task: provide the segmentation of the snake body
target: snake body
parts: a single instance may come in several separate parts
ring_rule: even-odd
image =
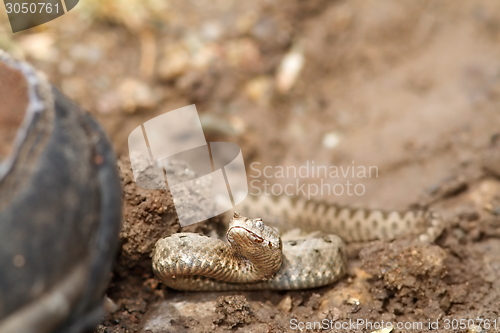
[[[332,204],[299,198],[263,196],[249,198],[237,209],[249,216],[259,216],[282,231],[298,227],[311,231],[321,231],[329,234],[312,234],[305,236],[295,235],[294,239],[281,239],[277,230],[265,224],[261,218],[251,219],[236,213],[230,223],[227,235],[229,245],[218,239],[191,233],[179,233],[160,239],[156,244],[152,254],[153,270],[160,280],[169,287],[181,290],[203,291],[240,290],[287,290],[312,288],[331,284],[344,275],[346,266],[345,246],[343,241],[354,242],[382,239],[390,240],[421,231],[420,241],[431,242],[441,233],[442,225],[437,215],[421,210],[398,212],[394,211],[390,212],[357,208],[343,207]]]

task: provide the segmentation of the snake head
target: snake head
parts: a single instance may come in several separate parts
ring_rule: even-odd
[[[246,217],[235,211],[234,216],[230,221],[230,222],[227,234],[228,241],[233,244],[238,239],[244,243],[249,242],[248,246],[253,246],[256,244],[267,244],[269,248],[276,248],[281,251],[281,238],[279,232],[275,229],[265,224],[262,220],[262,218],[255,218],[253,219]]]
[[[236,253],[248,259],[255,264],[260,263],[268,269],[263,270],[267,272],[277,271],[281,265],[282,259],[282,242],[278,230],[264,224],[261,218],[251,219],[235,212],[233,218],[231,219],[227,233],[227,238],[235,250]],[[267,277],[275,275],[270,273],[265,276]]]

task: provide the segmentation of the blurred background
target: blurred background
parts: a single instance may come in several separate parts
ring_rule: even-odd
[[[500,3],[494,0],[458,2],[453,0],[403,2],[396,0],[269,0],[247,1],[212,0],[82,0],[71,12],[50,23],[12,35],[4,9],[0,10],[0,47],[32,63],[66,94],[94,115],[106,129],[120,157],[128,155],[127,138],[132,130],[150,118],[186,105],[196,104],[208,141],[233,141],[241,146],[247,165],[256,160],[263,166],[301,166],[313,160],[316,165],[377,166],[379,177],[355,180],[367,187],[364,196],[342,196],[334,199],[342,203],[397,209],[405,208],[449,176],[475,160],[476,154],[498,136],[500,125]],[[287,182],[291,179],[272,179],[276,182]]]
[[[53,21],[28,31],[12,34],[4,10],[0,11],[0,47],[31,62],[70,97],[97,117],[107,130],[119,154],[127,154],[126,140],[131,130],[146,120],[165,112],[190,104],[197,104],[208,139],[232,141],[241,145],[247,162],[258,161],[265,165],[304,165],[308,159],[319,165],[376,165],[380,171],[378,179],[359,180],[368,186],[364,198],[340,197],[341,201],[349,203],[361,201],[371,205],[398,208],[406,204],[427,186],[447,175],[450,167],[464,161],[489,139],[492,129],[498,126],[498,109],[500,94],[500,4],[495,1],[422,1],[403,4],[397,0],[371,1],[271,1],[235,2],[226,0],[208,1],[116,0],[82,0],[73,11]]]

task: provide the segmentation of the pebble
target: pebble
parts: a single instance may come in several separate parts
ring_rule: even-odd
[[[104,297],[104,307],[107,313],[113,313],[119,310],[120,306],[109,297],[106,294]]]
[[[292,88],[296,81],[303,67],[305,59],[304,58],[302,47],[301,45],[297,43],[291,49],[284,57],[281,62],[278,69],[276,76],[276,86],[278,91],[283,94],[288,92]]]
[[[244,89],[247,96],[252,100],[257,103],[261,105],[267,105],[270,100],[272,96],[273,89],[273,85],[272,78],[268,76],[258,76],[248,81]]]
[[[42,33],[37,33],[24,36],[18,40],[19,45],[26,55],[30,57],[41,61],[52,62],[57,62],[59,53],[54,46],[56,38],[55,34],[46,32]]]
[[[486,333],[487,331],[483,329],[482,328],[481,326],[473,324],[468,328],[467,333]]]
[[[259,49],[255,42],[249,38],[242,38],[234,40],[228,42],[224,45],[227,61],[230,65],[238,68],[242,70],[258,70],[262,63],[261,54]]]
[[[322,142],[323,147],[330,149],[335,148],[340,143],[341,139],[339,134],[335,132],[331,132],[324,135]]]
[[[279,302],[278,307],[278,308],[285,312],[290,312],[292,309],[292,297],[291,299],[290,295],[287,295]]]
[[[176,45],[165,50],[164,53],[159,62],[158,69],[158,75],[161,80],[165,81],[169,81],[174,79],[180,76],[186,72],[190,66],[190,57],[189,53],[186,48],[180,45]]]
[[[134,113],[139,110],[147,110],[154,107],[158,99],[149,86],[149,85],[144,82],[131,78],[125,78],[122,82],[116,89],[103,94],[98,100],[96,107],[97,111],[103,114],[107,114],[120,111],[127,113]]]
[[[208,41],[214,41],[220,39],[222,35],[223,29],[219,22],[215,21],[208,21],[203,24],[201,28],[201,34],[202,38]]]
[[[394,327],[386,327],[370,332],[373,333],[389,333],[393,331]]]
[[[119,85],[118,90],[120,96],[122,111],[129,113],[133,113],[139,109],[149,109],[153,107],[155,103],[155,99],[151,90],[147,84],[138,80],[129,78],[131,79],[126,79]]]
[[[226,118],[222,117],[212,114],[205,113],[205,114],[200,115],[200,121],[204,130],[207,133],[214,135],[238,135],[242,133],[245,129],[244,124],[241,124],[240,118],[234,117],[228,120]]]

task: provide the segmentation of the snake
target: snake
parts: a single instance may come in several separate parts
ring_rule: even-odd
[[[152,252],[152,261],[153,271],[160,281],[168,287],[179,290],[192,291],[271,290],[291,290],[315,288],[331,284],[337,281],[345,275],[347,264],[345,243],[350,242],[363,242],[375,240],[391,240],[413,234],[418,234],[418,241],[429,243],[434,242],[443,230],[442,220],[437,213],[422,209],[399,211],[388,211],[342,206],[326,202],[297,197],[261,195],[247,198],[237,209],[230,221],[226,235],[227,241],[194,233],[178,233],[159,239],[156,243]],[[281,237],[279,230],[286,231]],[[244,215],[259,217],[250,218]]]

